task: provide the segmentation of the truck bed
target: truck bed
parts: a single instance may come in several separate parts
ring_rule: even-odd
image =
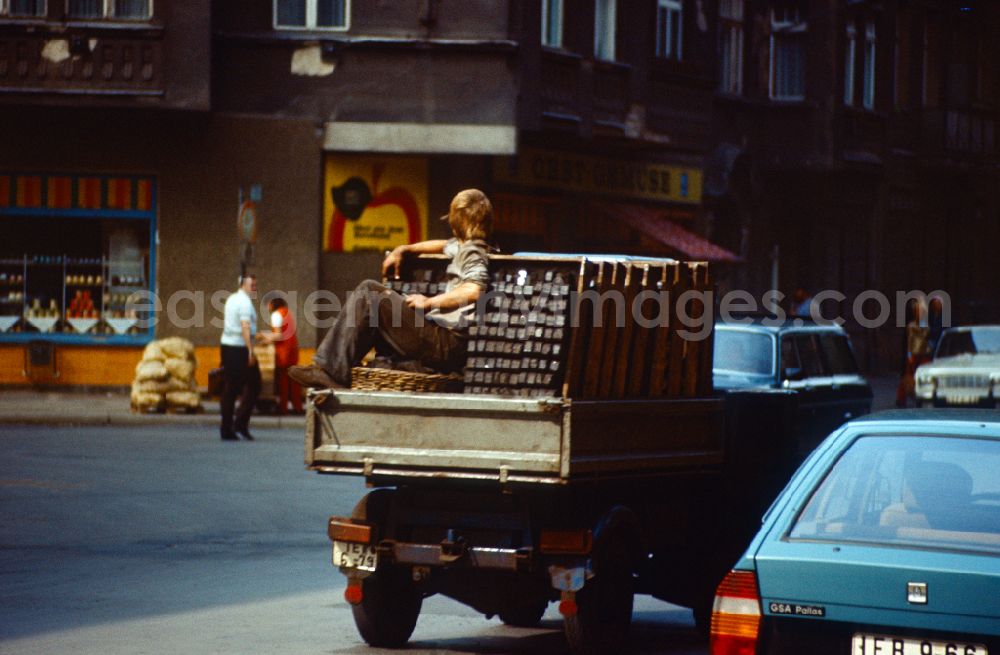
[[[661,475],[722,468],[725,438],[723,401],[712,398],[685,399],[585,400],[558,398],[518,398],[484,395],[324,390],[310,393],[306,422],[305,462],[310,469],[323,473],[363,475],[372,483],[448,479],[492,481],[503,484],[564,484],[597,479]]]

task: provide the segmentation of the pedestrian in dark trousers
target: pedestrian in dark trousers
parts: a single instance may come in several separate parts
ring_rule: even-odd
[[[253,347],[256,330],[257,316],[253,300],[256,296],[257,287],[256,276],[249,274],[240,277],[240,288],[226,300],[224,312],[224,326],[220,345],[224,384],[220,405],[221,420],[220,435],[222,440],[238,440],[240,435],[247,440],[254,439],[249,431],[249,421],[261,389],[261,375],[254,353]],[[240,400],[238,411],[235,404],[238,396]]]

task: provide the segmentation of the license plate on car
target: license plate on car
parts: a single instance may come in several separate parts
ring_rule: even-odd
[[[334,541],[333,546],[333,565],[343,568],[350,568],[373,572],[376,568],[377,562],[377,553],[374,546],[367,544]]]
[[[852,640],[852,655],[988,655],[988,651],[985,645],[966,642],[946,641],[873,634],[855,633]]]

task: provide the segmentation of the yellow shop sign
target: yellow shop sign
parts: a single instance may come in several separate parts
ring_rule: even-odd
[[[598,195],[680,203],[697,204],[701,202],[702,184],[702,171],[696,167],[675,166],[652,162],[621,160],[568,153],[523,148],[516,157],[495,159],[494,177],[497,182]]]

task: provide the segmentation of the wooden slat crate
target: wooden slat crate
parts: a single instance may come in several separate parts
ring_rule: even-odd
[[[491,283],[482,320],[470,328],[468,355],[464,376],[464,393],[522,396],[563,396],[569,398],[697,397],[711,395],[711,337],[700,341],[682,338],[681,331],[700,332],[681,323],[677,304],[685,299],[684,309],[692,320],[701,320],[706,310],[698,294],[686,299],[685,291],[707,292],[712,288],[707,263],[623,258],[572,256],[494,256],[490,260]],[[400,279],[385,282],[399,293],[419,293],[430,296],[444,291],[448,258],[437,255],[404,258]],[[632,313],[640,310],[641,324]]]

